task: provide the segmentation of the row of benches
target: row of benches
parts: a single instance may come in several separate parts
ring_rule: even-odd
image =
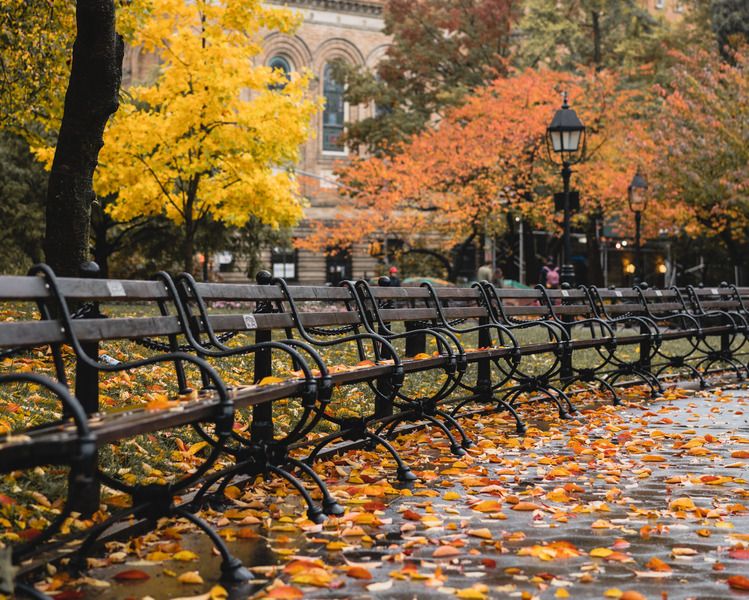
[[[18,474],[44,464],[69,468],[68,496],[46,528],[13,544],[12,559],[17,564],[68,540],[59,531],[72,514],[98,511],[101,485],[127,496],[131,501],[103,522],[72,536],[85,539],[76,551],[77,567],[85,567],[85,557],[113,524],[134,516],[153,525],[162,517],[183,517],[206,532],[221,553],[225,580],[247,580],[251,576],[212,528],[194,513],[207,499],[220,498],[228,484],[273,474],[287,479],[305,499],[308,517],[316,522],[344,512],[312,465],[316,457],[333,443],[379,445],[389,454],[400,482],[417,479],[388,439],[405,423],[428,424],[443,433],[453,453],[460,455],[473,443],[458,421],[469,405],[509,412],[519,433],[525,432],[520,404],[541,399],[553,403],[562,419],[577,412],[565,390],[579,382],[597,384],[619,402],[615,385],[621,378],[646,384],[655,395],[663,390],[659,374],[684,368],[704,385],[706,372],[718,363],[743,378],[746,368],[741,355],[749,332],[749,289],[730,287],[674,289],[498,289],[483,281],[470,288],[390,287],[385,277],[376,286],[364,281],[345,282],[339,287],[291,286],[263,271],[254,285],[199,283],[186,273],[175,278],[160,272],[153,281],[106,280],[56,277],[47,266],[38,265],[26,277],[0,276],[0,299],[10,317],[0,323],[1,384],[45,389],[59,400],[61,417],[0,437],[0,473]],[[101,467],[101,452],[131,437],[187,428],[207,444],[192,472],[155,483],[134,483],[115,468]],[[130,379],[118,375],[159,365],[174,367],[172,396],[179,396],[179,402],[135,403],[125,398],[117,410],[100,411],[102,397],[129,396]],[[46,347],[53,379],[29,371],[23,357]],[[295,399],[294,422],[280,429],[279,403]],[[354,395],[360,400],[356,410],[337,410],[339,400]],[[317,490],[319,506],[298,476],[306,476]],[[19,590],[38,595],[32,588],[19,582]]]

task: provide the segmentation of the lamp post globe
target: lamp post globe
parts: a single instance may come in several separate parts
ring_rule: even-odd
[[[635,214],[635,266],[636,268],[634,282],[636,286],[641,283],[644,275],[644,266],[641,248],[641,214],[647,208],[648,196],[648,183],[638,167],[638,168],[628,188],[628,199],[630,210]]]
[[[575,281],[574,267],[571,263],[571,243],[570,220],[571,215],[570,192],[571,165],[581,162],[584,158],[585,140],[586,129],[574,110],[569,107],[567,93],[563,92],[563,106],[557,110],[546,132],[547,152],[551,161],[561,164],[561,172],[564,189],[563,196],[564,200],[563,209],[564,218],[563,225],[563,256],[560,276],[561,282],[574,285]]]

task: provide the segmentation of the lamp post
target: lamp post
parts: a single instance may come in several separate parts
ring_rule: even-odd
[[[561,173],[563,181],[563,257],[560,275],[561,282],[574,285],[575,276],[574,267],[571,263],[571,244],[570,221],[571,212],[570,197],[570,180],[572,171],[571,166],[580,162],[584,159],[585,137],[585,127],[577,116],[574,110],[569,108],[567,94],[563,92],[563,103],[561,109],[557,110],[550,125],[548,126],[546,135],[547,149],[550,161],[561,164]]]
[[[644,273],[644,268],[641,249],[641,213],[647,208],[648,194],[648,185],[647,181],[641,173],[639,166],[628,188],[628,199],[630,210],[634,211],[635,219],[635,265],[636,269],[634,281],[636,285],[641,283]]]

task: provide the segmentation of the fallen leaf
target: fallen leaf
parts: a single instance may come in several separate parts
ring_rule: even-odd
[[[177,579],[180,583],[187,584],[203,584],[204,582],[198,571],[188,571],[178,576]]]
[[[454,546],[448,545],[443,545],[436,548],[432,554],[433,558],[444,558],[453,557],[462,554],[462,551]]]
[[[728,585],[733,589],[745,591],[749,591],[749,578],[739,575],[734,575],[727,578]]]
[[[656,557],[653,557],[647,562],[645,566],[649,569],[653,571],[663,572],[667,572],[672,571],[671,567],[666,563],[662,560]]]
[[[372,575],[370,571],[364,567],[358,566],[350,566],[346,571],[347,576],[357,579],[363,579],[367,580],[372,579]]]
[[[135,569],[128,570],[122,571],[114,575],[114,579],[118,581],[131,581],[146,580],[150,578],[150,575],[141,570]]]
[[[492,539],[493,536],[488,528],[482,528],[478,529],[469,529],[466,534],[472,537],[477,537],[483,539]]]
[[[389,590],[393,584],[393,580],[391,579],[386,581],[373,583],[368,585],[366,589],[371,592],[376,592]]]
[[[304,593],[301,589],[294,586],[286,585],[279,585],[268,590],[265,596],[267,598],[272,598],[280,600],[298,600],[304,598]]]
[[[497,512],[501,510],[502,506],[501,502],[494,500],[483,500],[471,506],[472,509],[478,511],[478,512],[489,513]]]

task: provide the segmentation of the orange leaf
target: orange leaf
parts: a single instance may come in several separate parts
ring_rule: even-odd
[[[453,557],[463,553],[461,550],[453,546],[449,545],[444,545],[439,547],[433,552],[432,556],[435,558],[444,558]]]
[[[658,455],[646,455],[641,458],[642,463],[643,462],[665,462],[666,458],[662,456]]]
[[[352,566],[347,569],[346,574],[350,577],[357,579],[362,579],[367,580],[372,579],[372,575],[370,571],[363,567],[359,566]]]
[[[502,505],[499,501],[493,500],[484,500],[479,502],[471,507],[475,511],[488,513],[501,511]]]
[[[145,405],[145,409],[149,411],[153,411],[166,410],[178,406],[180,402],[174,401],[169,401],[168,399],[160,398],[149,402]]]
[[[671,567],[666,563],[662,560],[656,557],[652,557],[646,564],[647,568],[653,571],[663,572],[667,572],[672,571]]]
[[[476,537],[484,539],[492,539],[492,534],[488,528],[481,528],[479,529],[470,529],[466,532],[469,536]]]
[[[537,510],[543,508],[539,505],[531,502],[519,502],[510,508],[516,511],[530,511]]]
[[[739,575],[735,575],[728,577],[727,582],[730,587],[737,590],[749,591],[749,578]]]
[[[304,595],[303,591],[297,587],[286,585],[280,585],[269,590],[265,597],[268,598],[273,598],[281,600],[295,600],[302,599]]]

